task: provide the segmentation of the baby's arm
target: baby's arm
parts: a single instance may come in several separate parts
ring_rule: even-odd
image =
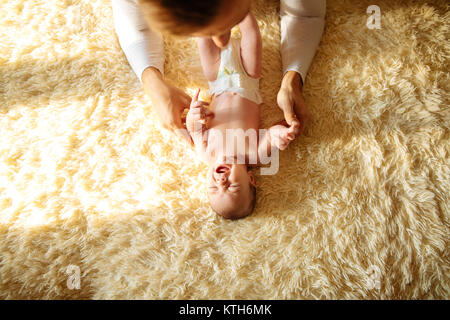
[[[258,149],[258,154],[261,155],[261,154],[270,156],[272,148],[277,148],[280,150],[286,149],[290,142],[294,140],[298,130],[299,130],[299,124],[298,120],[294,120],[291,126],[284,125],[278,124],[273,126],[269,128],[266,132],[261,138],[259,142]]]
[[[239,27],[242,35],[241,40],[241,56],[243,65],[245,70],[249,76],[255,78],[259,78],[261,74],[262,48],[262,40],[259,27],[255,18],[252,13],[248,13],[248,15],[239,23]]]
[[[190,108],[186,117],[186,127],[194,143],[196,149],[199,154],[203,157],[206,150],[207,144],[207,138],[205,133],[206,129],[206,123],[208,119],[213,116],[213,112],[206,108],[207,104],[206,102],[197,100],[201,89],[198,89],[196,93],[191,102]]]

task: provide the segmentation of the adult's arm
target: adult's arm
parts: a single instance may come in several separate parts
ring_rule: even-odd
[[[285,119],[290,126],[296,118],[300,121],[300,127],[298,134],[303,132],[310,117],[310,114],[303,98],[302,90],[308,70],[313,59],[321,38],[323,31],[325,22],[326,0],[281,0],[280,10],[281,20],[281,52],[283,69],[284,73],[280,89],[277,96],[277,101],[278,105],[283,112]]]
[[[288,71],[296,71],[300,76],[303,84],[306,78],[307,73],[316,52],[321,39],[325,23],[326,0],[281,0],[280,8],[281,24],[281,51],[283,70],[285,75]]]
[[[154,67],[159,70],[161,74],[164,74],[164,44],[160,35],[152,31],[148,26],[142,14],[138,5],[137,0],[112,0],[113,17],[115,30],[121,47],[131,67],[142,84],[142,74],[145,69],[149,67]]]
[[[144,90],[152,102],[153,107],[163,126],[191,142],[189,135],[185,131],[182,121],[182,114],[184,109],[189,108],[191,98],[183,91],[165,81],[164,76],[164,45],[161,36],[151,30],[141,12],[137,0],[112,0],[115,30],[122,48],[130,65],[143,86]]]

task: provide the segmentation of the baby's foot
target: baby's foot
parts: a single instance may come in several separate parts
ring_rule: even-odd
[[[270,128],[270,132],[271,144],[281,150],[286,149],[290,142],[294,140],[296,135],[298,132],[300,126],[298,121],[294,120],[291,125],[292,126],[286,127],[281,125],[277,125]]]

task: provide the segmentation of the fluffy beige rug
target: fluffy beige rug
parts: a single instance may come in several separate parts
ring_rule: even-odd
[[[0,1],[0,298],[86,298],[217,299],[434,298],[450,299],[449,229],[450,153],[449,7],[446,1],[374,1],[381,9],[381,29],[367,29],[367,8],[373,1],[328,1],[325,33],[304,87],[305,98],[313,117],[304,135],[281,154],[281,167],[277,176],[257,176],[260,186],[255,213],[240,221],[225,221],[210,210],[205,190],[205,167],[185,145],[159,126],[149,102],[120,49],[113,26],[110,0],[23,1]],[[262,108],[263,126],[282,119],[275,103],[280,74],[278,0],[256,0],[253,7],[264,37],[262,91],[265,102]],[[167,78],[190,93],[199,86],[206,90],[194,39],[166,38]]]

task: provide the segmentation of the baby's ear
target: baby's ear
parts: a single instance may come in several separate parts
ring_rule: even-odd
[[[256,189],[257,185],[256,180],[251,170],[248,170],[248,174],[250,181],[250,182]]]

